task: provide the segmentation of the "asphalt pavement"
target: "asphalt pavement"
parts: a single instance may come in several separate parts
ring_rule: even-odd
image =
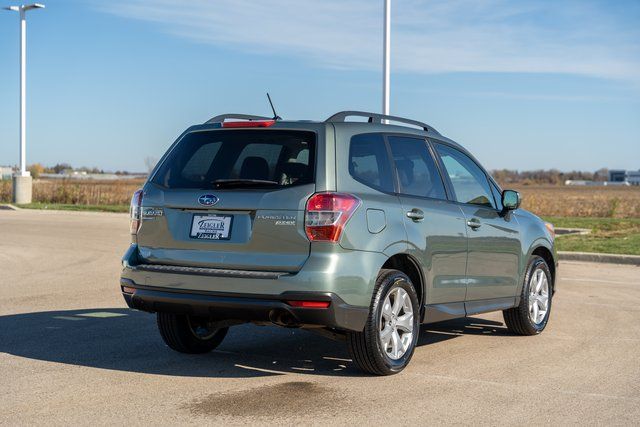
[[[120,257],[128,246],[128,217],[121,214],[0,210],[0,425],[189,424],[354,424],[358,425],[473,424],[601,424],[638,425],[640,413],[640,266],[561,262],[559,283],[548,327],[541,336],[521,337],[508,334],[500,312],[422,327],[418,348],[410,365],[403,373],[388,378],[362,375],[352,364],[344,344],[307,331],[248,325],[233,327],[218,350],[206,355],[179,355],[166,347],[157,332],[153,315],[127,309],[119,292]]]

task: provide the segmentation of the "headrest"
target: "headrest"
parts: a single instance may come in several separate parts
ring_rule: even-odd
[[[243,162],[240,173],[240,179],[269,180],[269,166],[267,160],[261,157],[247,157]]]

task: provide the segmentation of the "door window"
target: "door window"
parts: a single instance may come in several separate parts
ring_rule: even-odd
[[[493,196],[486,176],[483,170],[469,157],[460,151],[446,145],[436,143],[435,146],[437,151],[441,158],[452,185],[456,201],[462,203],[478,205],[494,208]]]
[[[446,195],[443,183],[425,140],[408,137],[389,136],[388,140],[394,160],[399,179],[400,193],[408,195],[441,199],[446,199]]]

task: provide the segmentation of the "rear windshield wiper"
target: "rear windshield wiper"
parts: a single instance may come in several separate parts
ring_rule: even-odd
[[[247,187],[270,186],[276,186],[280,184],[275,181],[268,180],[248,179],[218,179],[213,181],[213,185],[217,188],[230,187]]]

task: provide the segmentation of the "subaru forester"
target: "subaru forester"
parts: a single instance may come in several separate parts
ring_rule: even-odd
[[[410,363],[422,324],[501,310],[508,330],[519,335],[538,335],[547,325],[555,289],[557,265],[553,226],[521,208],[517,191],[503,190],[468,151],[423,122],[366,112],[350,111],[338,113],[324,121],[293,121],[235,114],[222,115],[187,129],[168,150],[131,202],[131,244],[122,261],[121,291],[130,308],[156,313],[160,334],[169,347],[182,353],[203,353],[217,348],[231,326],[247,322],[295,328],[316,328],[344,338],[356,366],[377,376],[397,373]]]

